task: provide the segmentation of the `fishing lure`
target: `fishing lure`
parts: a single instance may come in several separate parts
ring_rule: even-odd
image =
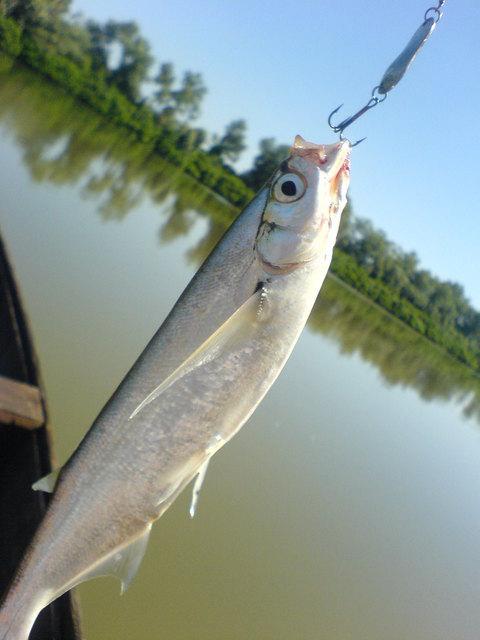
[[[386,70],[379,84],[375,86],[371,93],[369,101],[353,115],[345,119],[337,125],[332,125],[332,117],[341,109],[343,103],[331,112],[328,118],[328,124],[333,131],[340,134],[340,139],[343,139],[343,131],[368,111],[373,108],[386,99],[388,94],[399,82],[403,77],[421,48],[425,43],[432,33],[443,14],[441,10],[447,0],[439,0],[437,6],[428,8],[424,15],[424,21],[418,28],[402,51]],[[353,147],[361,143],[366,138],[363,138],[350,145]]]

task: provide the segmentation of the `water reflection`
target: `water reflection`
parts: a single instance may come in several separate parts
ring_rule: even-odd
[[[343,353],[359,353],[363,359],[376,367],[387,384],[414,388],[425,401],[436,400],[455,401],[461,404],[464,417],[474,417],[480,423],[480,381],[470,370],[447,355],[439,348],[346,286],[334,277],[330,277],[324,285],[309,322],[310,328],[336,340]]]
[[[143,198],[148,197],[154,204],[162,204],[163,215],[158,232],[159,243],[167,243],[187,234],[200,215],[207,221],[205,235],[187,252],[187,259],[196,264],[201,262],[236,215],[236,210],[181,172],[181,168],[173,167],[154,154],[150,146],[138,143],[128,131],[110,126],[101,118],[37,76],[17,67],[7,70],[0,66],[0,124],[7,129],[23,152],[23,160],[35,181],[46,181],[58,185],[77,185],[84,197],[98,202],[98,212],[104,221],[119,221],[133,212]],[[465,417],[473,417],[480,423],[480,381],[470,371],[420,336],[331,277],[325,285],[309,322],[310,328],[336,341],[343,353],[357,353],[379,370],[386,384],[414,388],[424,400],[438,399],[459,402]]]

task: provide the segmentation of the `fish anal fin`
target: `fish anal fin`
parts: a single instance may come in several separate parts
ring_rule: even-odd
[[[111,554],[97,563],[89,570],[83,574],[78,582],[83,582],[96,577],[112,575],[118,577],[121,582],[121,595],[125,592],[132,581],[138,570],[146,550],[151,529],[151,524],[149,524],[141,535],[136,538],[127,545]]]
[[[147,547],[151,529],[151,524],[146,529],[145,533],[130,544],[121,553],[120,551],[121,558],[115,573],[121,579],[121,595],[128,589],[139,568]]]
[[[267,291],[263,285],[258,289],[213,333],[157,387],[140,403],[130,416],[129,420],[134,418],[143,408],[157,398],[166,390],[186,375],[198,367],[212,361],[218,353],[227,349],[231,349],[252,330],[256,323],[265,319],[267,308]]]
[[[32,484],[32,489],[36,491],[41,491],[49,493],[53,493],[58,477],[60,473],[61,469],[56,469],[51,472],[45,476],[44,476]]]

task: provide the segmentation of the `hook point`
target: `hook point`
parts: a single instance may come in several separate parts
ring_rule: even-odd
[[[366,137],[363,138],[358,140],[353,144],[350,145],[352,148],[358,145],[362,142],[368,138]]]
[[[332,129],[336,132],[338,132],[337,129],[337,127],[331,123],[331,118],[342,108],[344,103],[342,103],[335,109],[331,112],[328,118],[328,123],[331,129]]]

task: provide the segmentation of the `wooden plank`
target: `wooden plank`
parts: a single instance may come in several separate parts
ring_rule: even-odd
[[[31,484],[51,471],[49,437],[45,414],[43,425],[36,429],[20,428],[11,424],[0,424],[0,602],[47,507],[51,495],[31,489]],[[0,237],[0,375],[10,380],[23,382],[28,387],[41,390],[41,382],[27,322],[3,244]],[[81,634],[75,595],[69,591],[53,602],[40,613],[29,636],[29,640],[80,640]],[[40,403],[43,415],[46,411],[43,397]]]
[[[43,425],[45,420],[40,389],[38,387],[2,376],[0,376],[0,423],[11,424],[29,429],[34,429]]]

